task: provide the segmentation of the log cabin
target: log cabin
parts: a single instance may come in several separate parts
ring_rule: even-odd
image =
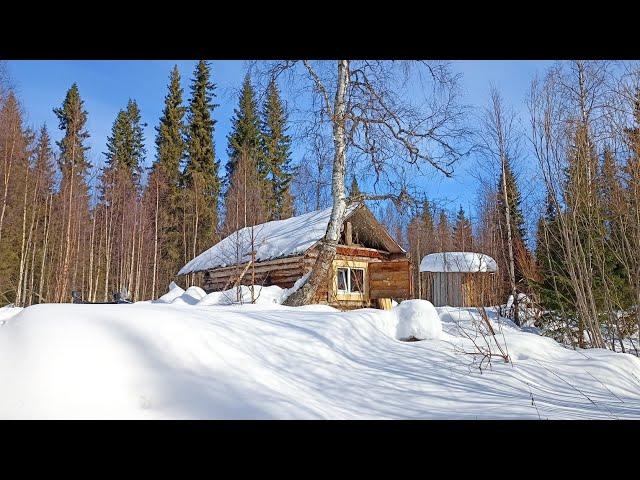
[[[179,271],[178,275],[202,273],[202,287],[207,293],[226,290],[236,285],[276,285],[282,288],[290,288],[310,271],[318,255],[318,247],[325,234],[330,219],[331,207],[283,220],[273,221],[241,229],[228,236],[189,262]],[[350,205],[347,209],[335,258],[326,280],[316,294],[314,303],[326,304],[343,310],[366,307],[390,308],[392,300],[412,298],[412,268],[406,251],[396,242],[365,205],[361,203]]]
[[[421,283],[427,288],[423,288],[422,298],[431,302],[434,306],[473,307],[494,305],[496,300],[497,284],[498,278],[495,274],[497,270],[497,263],[493,258],[485,254],[473,252],[441,252],[427,255],[422,259],[419,269]]]

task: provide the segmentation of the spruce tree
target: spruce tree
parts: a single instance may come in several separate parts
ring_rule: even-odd
[[[614,308],[629,308],[633,302],[631,287],[627,281],[627,276],[624,266],[620,260],[618,254],[614,250],[616,244],[624,235],[624,229],[628,227],[621,225],[622,221],[620,213],[620,207],[623,202],[622,186],[620,182],[618,167],[613,152],[607,147],[604,152],[600,173],[598,177],[598,195],[600,220],[598,226],[600,231],[598,237],[601,241],[601,251],[599,252],[602,257],[597,263],[601,276],[607,284],[597,291],[599,303],[606,307],[608,305]]]
[[[107,170],[118,170],[130,177],[135,185],[139,184],[141,174],[146,152],[144,141],[143,125],[141,122],[141,118],[139,109],[135,100],[129,100],[126,109],[119,112],[113,125],[111,135],[107,139],[107,152],[105,152]]]
[[[53,110],[57,117],[59,122],[59,129],[65,132],[62,139],[56,143],[60,150],[60,154],[57,159],[64,178],[67,177],[73,171],[76,175],[80,176],[86,173],[91,166],[90,162],[87,158],[87,152],[90,148],[84,144],[89,139],[89,134],[85,129],[87,118],[87,113],[84,109],[84,103],[80,96],[77,84],[74,83],[67,92],[61,108],[56,108]]]
[[[171,72],[167,95],[165,97],[164,107],[160,119],[159,124],[155,129],[157,133],[155,142],[156,146],[156,160],[152,167],[153,171],[160,169],[172,188],[177,190],[180,183],[180,173],[181,163],[185,155],[184,124],[184,117],[186,110],[183,104],[183,91],[180,85],[180,74],[176,64]]]
[[[515,178],[509,161],[505,161],[505,175],[507,195],[508,199],[505,199],[504,192],[502,187],[503,183],[503,175],[501,172],[497,189],[498,193],[497,202],[498,216],[503,232],[506,232],[506,205],[508,200],[510,209],[510,213],[512,234],[520,241],[526,242],[526,233],[524,217],[521,205],[521,195]]]
[[[154,237],[154,263],[152,269],[152,295],[167,287],[182,265],[183,257],[181,253],[182,239],[181,223],[183,219],[181,212],[181,162],[185,156],[184,119],[186,108],[183,104],[183,91],[180,85],[180,74],[176,64],[172,69],[161,118],[156,129],[156,158],[152,166],[145,192],[145,201],[149,211],[153,212]]]
[[[361,194],[361,189],[360,191],[359,185],[355,176],[356,175],[352,175],[352,179],[351,184],[349,190],[349,196],[352,197],[356,197]]]
[[[55,300],[59,302],[69,298],[70,291],[76,287],[70,274],[71,265],[75,258],[76,253],[82,253],[72,248],[72,242],[80,235],[83,223],[89,218],[89,208],[88,187],[86,181],[86,174],[91,165],[87,158],[87,151],[89,147],[84,144],[90,135],[85,129],[87,118],[87,113],[84,108],[77,86],[75,82],[67,92],[61,108],[53,109],[59,120],[59,128],[64,132],[64,136],[57,144],[61,150],[58,160],[62,176],[60,192],[62,229],[62,241],[64,245],[61,254],[58,279],[55,294]]]
[[[471,251],[473,244],[472,229],[471,222],[466,217],[461,205],[456,217],[456,222],[454,225],[452,234],[453,246],[456,250],[463,251]]]
[[[201,60],[196,66],[191,86],[191,96],[189,104],[186,132],[186,163],[183,175],[183,184],[186,192],[182,197],[182,209],[186,230],[183,237],[186,241],[184,245],[184,260],[187,261],[215,242],[218,220],[218,200],[220,192],[220,183],[218,175],[219,163],[216,159],[213,134],[216,121],[212,117],[212,111],[218,106],[213,103],[215,84],[210,81],[210,68],[208,62]]]
[[[188,120],[186,130],[186,163],[184,173],[185,184],[192,187],[195,174],[200,174],[206,182],[204,188],[209,198],[217,200],[219,189],[218,171],[219,163],[216,159],[213,135],[216,121],[212,117],[212,112],[219,105],[212,103],[215,96],[215,84],[210,81],[210,68],[208,62],[201,60],[197,64],[191,86],[191,97],[188,110]]]
[[[445,252],[451,250],[451,230],[449,225],[449,221],[445,210],[441,209],[439,213],[437,229],[437,244],[438,242],[437,249],[440,252]]]
[[[575,296],[565,262],[564,255],[562,235],[558,209],[551,193],[548,193],[544,215],[538,220],[536,234],[536,244],[535,255],[538,278],[534,285],[538,293],[541,303],[545,309],[562,314],[566,314],[574,310]]]
[[[256,165],[262,178],[266,178],[268,171],[261,154],[261,139],[260,122],[254,90],[251,84],[250,77],[246,73],[242,86],[237,107],[234,111],[231,130],[228,136],[228,155],[229,159],[226,165],[226,174],[225,183],[228,184],[238,161],[241,155],[245,152],[253,158],[253,161]]]
[[[434,222],[432,214],[430,202],[426,198],[423,202],[422,207],[421,219],[422,221],[423,227],[429,236],[432,236],[434,232]]]
[[[263,162],[267,172],[267,180],[270,185],[270,198],[268,204],[272,219],[282,219],[290,217],[293,213],[293,200],[290,190],[290,184],[293,176],[290,161],[291,137],[286,134],[287,126],[287,117],[276,83],[272,79],[267,89],[267,94],[262,114],[262,133],[261,137],[263,146]],[[357,183],[354,176],[353,181]]]

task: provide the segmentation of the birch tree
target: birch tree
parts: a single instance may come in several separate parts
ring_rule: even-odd
[[[297,62],[280,62],[271,65],[270,71],[273,76],[294,68],[310,88],[313,122],[325,124],[330,129],[333,143],[332,154],[331,212],[325,236],[320,244],[318,257],[306,282],[284,302],[289,305],[301,305],[311,301],[332,264],[348,204],[355,201],[392,199],[398,203],[410,201],[411,180],[434,170],[446,176],[452,176],[454,163],[467,152],[463,142],[470,132],[463,124],[465,108],[459,103],[458,76],[452,74],[447,63],[435,62],[342,61],[314,62],[304,60]],[[348,156],[353,158],[355,164],[367,164],[374,191],[362,193],[354,198],[347,196],[345,186],[346,169]]]

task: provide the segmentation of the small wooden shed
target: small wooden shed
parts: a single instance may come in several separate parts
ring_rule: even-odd
[[[276,285],[282,288],[291,288],[294,283],[310,271],[318,255],[318,247],[326,232],[331,212],[330,208],[282,220],[267,222],[256,226],[243,228],[225,238],[189,262],[179,271],[178,275],[202,273],[202,288],[207,292],[227,290],[237,284]],[[313,303],[321,303],[344,309],[385,306],[391,304],[390,299],[406,299],[412,296],[412,269],[407,253],[389,234],[364,204],[356,204],[348,206],[334,262],[323,287],[317,293]]]
[[[420,269],[421,280],[426,287],[424,297],[436,306],[468,307],[489,305],[494,299],[497,286],[497,263],[491,256],[474,252],[441,252],[427,255],[421,260]]]

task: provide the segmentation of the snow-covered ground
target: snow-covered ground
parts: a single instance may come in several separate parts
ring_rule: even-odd
[[[285,307],[277,303],[280,293],[270,286],[257,304],[225,305],[195,289],[187,292],[176,290],[172,299],[131,304],[101,305],[45,304],[11,312],[0,327],[0,418],[217,418],[250,419],[490,418],[529,419],[640,418],[640,360],[630,355],[600,350],[570,350],[549,339],[521,329],[489,312],[498,340],[512,358],[512,365],[494,357],[491,366],[480,371],[470,337],[483,344],[474,327],[479,318],[476,310],[445,307],[436,309],[440,320],[427,314],[429,325],[419,323],[420,304],[401,305],[390,311],[367,309],[343,312],[325,306]],[[411,342],[397,340],[405,332],[426,332],[427,340]]]

